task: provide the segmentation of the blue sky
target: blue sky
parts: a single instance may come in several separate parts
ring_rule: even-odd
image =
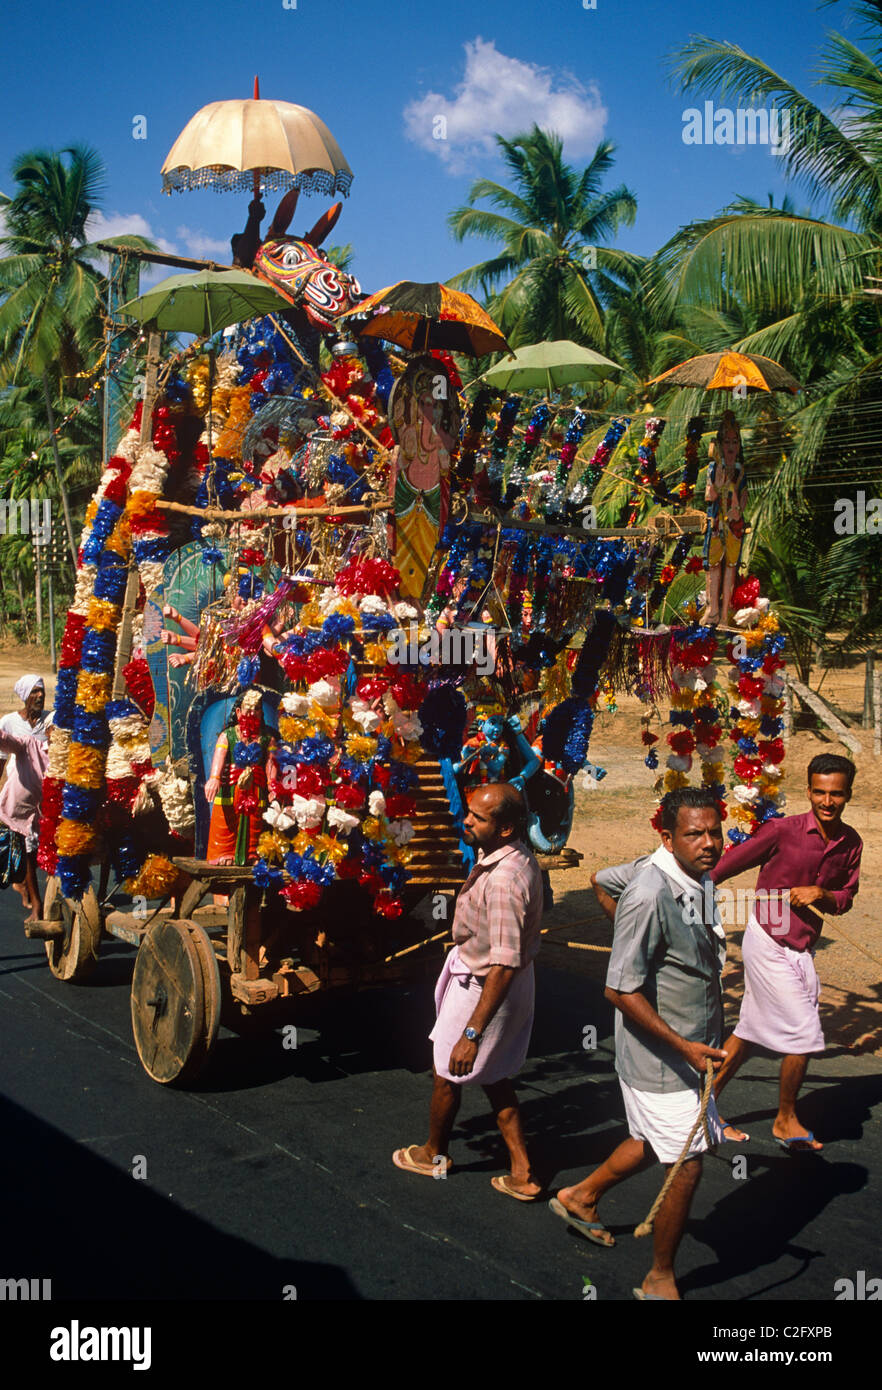
[[[313,108],[333,131],[356,176],[332,241],[354,243],[355,271],[367,291],[401,278],[441,280],[492,252],[491,244],[474,239],[457,245],[447,233],[446,218],[477,176],[499,177],[502,171],[491,144],[494,130],[510,135],[534,121],[565,130],[565,154],[577,167],[586,162],[598,139],[609,138],[618,146],[613,181],[628,184],[639,198],[636,226],[621,232],[618,245],[645,254],[657,248],[683,223],[718,210],[736,194],[783,194],[779,161],[763,147],[687,146],[682,142],[683,111],[699,99],[685,98],[666,80],[664,57],[696,33],[734,41],[819,100],[813,79],[824,31],[835,27],[860,45],[862,33],[845,3],[819,9],[812,0],[741,0],[722,14],[705,0],[597,0],[593,10],[577,0],[300,0],[287,9],[282,0],[88,3],[45,1],[37,7],[5,8],[4,118],[0,135],[0,188],[11,193],[10,160],[23,150],[82,141],[99,149],[107,165],[108,183],[99,232],[137,231],[181,253],[229,260],[229,236],[243,224],[248,196],[207,192],[162,195],[159,168],[190,115],[209,101],[251,94],[253,75],[259,73],[262,93]],[[304,232],[331,200],[302,197],[291,231]],[[447,115],[448,141],[432,140],[432,117]],[[146,116],[147,139],[132,139],[134,117]],[[270,216],[278,197],[266,198]]]

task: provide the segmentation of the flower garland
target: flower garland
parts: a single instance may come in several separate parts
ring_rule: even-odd
[[[638,460],[635,470],[635,476],[642,485],[651,489],[655,502],[669,502],[671,499],[669,490],[665,481],[658,472],[655,459],[661,436],[666,426],[666,419],[659,417],[649,417],[645,423],[643,440],[638,448]],[[635,506],[632,511],[629,525],[633,525],[639,508]]]
[[[490,460],[487,470],[487,475],[491,500],[498,505],[502,502],[502,481],[504,473],[506,453],[511,439],[515,422],[521,403],[521,397],[511,396],[504,402],[497,418],[494,434],[490,446]]]
[[[726,647],[731,666],[729,677],[732,725],[729,736],[736,748],[733,764],[733,817],[737,826],[727,834],[737,844],[753,835],[769,819],[780,817],[787,798],[779,791],[785,750],[781,735],[783,729],[784,661],[781,653],[786,642],[767,599],[760,597],[760,582],[751,576],[738,585],[732,597],[736,624],[744,634]]]
[[[522,488],[527,479],[527,469],[538,447],[551,419],[550,409],[546,403],[542,402],[534,408],[525,432],[522,444],[518,450],[508,476],[508,487],[505,500],[514,498],[518,489]]]
[[[456,469],[456,474],[467,495],[470,491],[475,476],[475,465],[483,431],[486,424],[489,406],[494,394],[490,388],[482,387],[478,392],[468,411],[465,422],[460,455]]]
[[[717,640],[715,630],[698,625],[696,605],[690,602],[686,607],[688,626],[675,632],[672,643],[671,683],[672,689],[669,721],[673,727],[666,740],[671,750],[666,760],[666,773],[656,784],[657,795],[688,785],[695,753],[701,761],[701,784],[710,790],[716,798],[723,818],[727,815],[723,777],[722,727],[720,721],[720,702],[722,694],[718,685],[715,664]],[[656,829],[660,828],[660,807],[651,822]],[[657,766],[657,758],[647,754],[647,766]],[[643,737],[646,744],[654,741],[646,730]]]
[[[686,443],[684,453],[684,463],[680,484],[677,490],[677,498],[684,504],[692,501],[699,470],[698,452],[700,440],[705,428],[705,422],[703,416],[691,417],[686,428]]]
[[[573,512],[591,496],[604,470],[609,463],[630,423],[630,418],[614,418],[611,422],[604,436],[570,493],[568,499],[569,507]]]
[[[153,770],[146,737],[140,747],[140,768],[118,747],[111,768],[116,786],[107,790],[105,782],[111,746],[110,699],[118,635],[127,583],[129,555],[135,555],[145,595],[162,579],[162,567],[169,548],[167,520],[154,505],[164,489],[170,463],[180,464],[182,456],[177,433],[179,422],[189,408],[187,387],[172,377],[152,416],[152,443],[141,444],[139,434],[142,408],[140,404],[116,454],[109,459],[86,513],[79,551],[75,593],[62,641],[56,700],[56,725],[64,735],[50,773],[46,816],[42,818],[38,860],[47,872],[57,873],[64,896],[79,900],[89,881],[89,860],[99,851],[104,834],[114,828],[116,808],[132,806],[136,792],[130,779]],[[136,866],[133,842],[127,839],[121,856],[129,868]]]
[[[278,645],[279,660],[294,688],[283,695],[279,721],[280,742],[275,757],[279,771],[264,818],[271,827],[260,836],[254,877],[259,886],[276,889],[293,911],[316,908],[326,887],[337,879],[353,879],[368,889],[376,914],[394,918],[404,912],[401,898],[414,830],[411,818],[416,808],[411,792],[419,780],[411,764],[420,757],[419,738],[422,728],[416,712],[423,698],[423,682],[401,667],[388,665],[386,644],[378,639],[418,618],[414,607],[394,601],[399,573],[383,559],[354,560],[337,574],[334,588],[301,610],[299,627]],[[366,659],[380,669],[377,675],[356,679],[351,655],[363,649]]]

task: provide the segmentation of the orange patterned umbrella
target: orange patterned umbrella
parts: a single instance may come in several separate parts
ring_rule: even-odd
[[[706,390],[744,388],[746,393],[780,390],[795,394],[800,388],[795,379],[778,363],[768,357],[729,350],[721,352],[696,356],[672,368],[651,380],[648,384],[664,383],[671,386],[701,388]]]
[[[504,335],[491,318],[469,294],[453,290],[438,282],[425,283],[401,281],[370,296],[339,317],[339,324],[350,318],[360,321],[352,326],[358,334],[379,338],[416,351],[438,349],[478,356],[510,349]]]

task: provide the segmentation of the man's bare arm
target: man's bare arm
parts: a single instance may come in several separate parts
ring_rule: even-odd
[[[590,881],[596,897],[601,908],[605,915],[612,924],[614,922],[617,904],[616,900],[609,895],[600,885],[597,881],[596,874],[592,873]]]
[[[714,1062],[715,1071],[726,1057],[725,1051],[701,1043],[688,1041],[669,1027],[658,1014],[649,1001],[639,990],[625,993],[606,987],[605,996],[633,1024],[657,1038],[685,1058],[696,1071],[702,1074],[705,1070],[705,1061],[709,1056]]]

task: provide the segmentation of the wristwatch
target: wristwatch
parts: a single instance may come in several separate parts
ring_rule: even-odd
[[[467,1026],[464,1030],[464,1037],[471,1042],[480,1043],[482,1036],[472,1026]]]

